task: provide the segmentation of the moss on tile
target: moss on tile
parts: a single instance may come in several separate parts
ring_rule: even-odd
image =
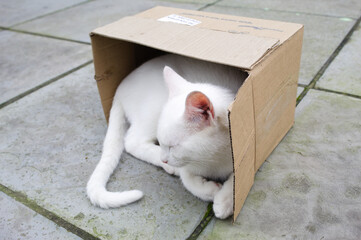
[[[289,174],[283,179],[282,184],[283,189],[301,193],[303,194],[307,194],[310,190],[312,185],[311,181],[307,175],[303,173],[304,174],[296,174],[292,173],[290,174]]]
[[[81,211],[80,213],[75,216],[74,219],[77,220],[83,220],[85,216]]]
[[[259,208],[262,204],[263,203],[267,196],[265,192],[261,190],[259,191],[251,192],[248,196],[246,202],[247,206],[253,206],[255,208]]]
[[[361,196],[361,187],[359,186],[349,186],[346,188],[345,195],[346,197],[352,199],[353,199],[357,198]]]
[[[102,239],[112,239],[112,237],[109,233],[105,233],[105,234],[100,232],[96,227],[93,227],[93,234],[96,236],[101,238]]]
[[[23,204],[39,214],[54,222],[58,225],[64,228],[68,231],[73,233],[78,236],[85,239],[90,239],[99,240],[99,238],[90,234],[82,229],[81,229],[52,212],[40,206],[34,201],[30,199],[24,194],[20,192],[14,191],[1,184],[0,185],[0,191],[6,194],[10,197]]]

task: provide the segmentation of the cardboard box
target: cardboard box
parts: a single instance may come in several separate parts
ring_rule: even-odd
[[[234,167],[234,219],[236,219],[253,184],[256,172],[265,160],[293,125],[296,102],[296,95],[303,35],[303,26],[299,24],[248,18],[164,7],[156,7],[133,16],[127,17],[113,23],[96,29],[90,34],[91,38],[95,69],[95,75],[105,115],[107,120],[116,88],[125,76],[145,61],[166,52],[178,54],[193,58],[236,67],[250,74],[239,90],[235,100],[229,107],[229,115]]]

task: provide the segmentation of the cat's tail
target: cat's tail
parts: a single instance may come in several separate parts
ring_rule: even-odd
[[[103,146],[103,150],[100,162],[99,162],[89,180],[87,184],[87,195],[92,203],[103,208],[109,208],[123,206],[138,200],[144,195],[141,191],[135,190],[120,192],[110,192],[106,190],[107,181],[117,165],[124,148],[123,137],[124,139],[125,125],[125,118],[123,109],[118,99],[116,93],[113,103],[110,114],[108,127]]]

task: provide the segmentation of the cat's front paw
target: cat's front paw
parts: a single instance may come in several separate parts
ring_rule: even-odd
[[[169,174],[178,176],[180,175],[179,170],[179,168],[173,167],[167,164],[163,163],[162,162],[161,167]]]
[[[203,188],[204,186],[205,195],[202,197],[201,198],[206,201],[212,201],[214,200],[217,193],[221,190],[222,186],[222,184],[212,181],[208,181],[205,179],[203,179]]]
[[[232,215],[233,211],[233,196],[222,196],[222,194],[219,194],[215,196],[213,206],[213,210],[215,214],[216,217],[220,219],[224,219]]]

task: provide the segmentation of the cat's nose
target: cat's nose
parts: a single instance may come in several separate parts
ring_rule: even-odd
[[[166,156],[162,156],[161,159],[162,162],[167,164],[168,162],[168,160]]]
[[[161,153],[160,157],[162,162],[164,163],[168,163],[168,155],[165,151],[161,151]]]

